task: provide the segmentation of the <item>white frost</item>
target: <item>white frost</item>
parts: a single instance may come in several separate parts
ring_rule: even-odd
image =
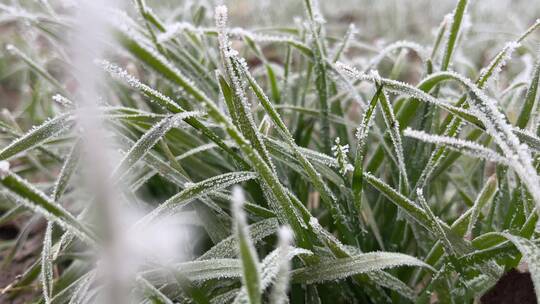
[[[4,160],[5,161],[0,161],[0,179],[2,179],[6,177],[9,174],[10,166],[9,162]]]

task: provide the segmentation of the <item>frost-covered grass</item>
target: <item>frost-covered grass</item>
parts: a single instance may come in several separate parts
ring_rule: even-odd
[[[244,21],[253,4],[235,0],[228,6],[210,1],[184,2],[173,10],[169,1],[152,9],[142,0],[112,6],[108,0],[73,5],[44,1],[0,4],[5,49],[0,60],[1,101],[0,130],[0,224],[27,221],[15,239],[0,240],[1,270],[9,268],[29,240],[33,222],[43,220],[43,245],[28,254],[33,260],[25,270],[0,289],[0,296],[11,301],[32,293],[38,303],[473,303],[489,290],[507,270],[518,267],[530,271],[535,288],[540,291],[540,175],[540,77],[539,16],[529,15],[540,7],[531,1],[499,2],[499,9],[471,0],[442,1],[438,8],[421,1],[379,1],[370,4],[333,7],[311,0],[272,5],[272,1],[261,1],[261,26],[239,27],[236,18]],[[418,26],[419,30],[396,29],[380,37],[382,24],[363,21],[370,12],[378,19]],[[491,16],[519,16],[490,32]],[[351,16],[359,19],[359,26],[341,24]],[[432,21],[433,15],[448,7],[440,21]],[[303,15],[293,19],[294,7]],[[17,101],[6,100],[10,91]]]

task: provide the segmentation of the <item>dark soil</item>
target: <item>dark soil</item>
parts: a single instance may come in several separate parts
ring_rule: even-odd
[[[0,226],[0,240],[14,240],[17,236],[19,232],[19,228],[14,224],[10,223],[2,226]]]
[[[5,250],[0,252],[0,268],[0,283],[0,292],[16,280],[17,276],[21,275],[36,259],[42,245],[42,238],[44,226],[44,221],[40,220],[30,227],[30,232],[26,241],[9,264],[3,265],[4,258],[9,253]],[[39,295],[39,288],[34,288],[21,291],[14,298],[10,292],[4,294],[0,293],[0,304],[18,304],[29,303]],[[0,242],[5,241],[14,240],[18,237],[20,230],[28,219],[23,217],[15,221],[0,226]]]
[[[516,270],[512,269],[501,278],[494,287],[481,297],[481,304],[536,304],[537,302],[533,284],[530,273],[527,272],[523,273]]]

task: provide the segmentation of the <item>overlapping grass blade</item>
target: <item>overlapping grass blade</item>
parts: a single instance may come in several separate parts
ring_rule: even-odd
[[[261,264],[261,293],[265,291],[272,283],[276,282],[277,277],[280,271],[280,263],[288,263],[293,258],[300,255],[312,255],[311,251],[299,248],[289,246],[284,250],[280,247],[268,254],[264,259]],[[235,302],[244,303],[248,300],[246,291],[243,288],[236,296]]]
[[[268,186],[276,200],[280,205],[278,210],[276,210],[281,217],[288,220],[288,222],[303,246],[309,246],[306,242],[301,222],[296,212],[288,195],[276,176],[261,157],[231,123],[229,119],[223,115],[214,102],[199,89],[183,74],[177,69],[169,64],[165,59],[150,48],[142,43],[127,29],[120,27],[118,32],[120,41],[126,49],[127,49],[138,58],[160,73],[166,78],[180,86],[192,97],[206,106],[209,115],[219,123],[225,124],[226,131],[237,144],[244,154],[247,156],[253,167]]]
[[[154,300],[161,302],[159,303],[168,304],[173,304],[174,302],[165,295],[162,292],[141,276],[140,275],[137,279],[137,280],[143,288],[147,290],[150,294],[150,298],[154,298]]]
[[[261,137],[260,133],[256,127],[253,116],[250,110],[250,105],[244,90],[241,80],[241,75],[237,65],[233,64],[233,60],[237,60],[237,51],[233,49],[229,41],[225,28],[227,24],[227,10],[226,6],[218,6],[215,11],[216,25],[218,29],[218,40],[220,52],[223,64],[228,77],[231,83],[230,87],[234,95],[227,104],[229,107],[229,113],[235,113],[238,127],[246,139],[250,141],[252,145],[274,172],[275,170]],[[223,81],[220,78],[220,83]]]
[[[389,288],[410,299],[414,299],[416,296],[413,290],[397,278],[383,271],[376,270],[365,274],[358,274],[354,275],[354,279],[360,284],[369,283],[368,287],[373,293],[372,298],[381,300],[381,294],[376,294],[381,291],[376,286],[370,286],[374,284]],[[321,226],[315,218],[311,218],[310,224],[317,233],[317,236],[322,243],[331,251],[333,256],[338,259],[349,258],[359,254],[364,254],[357,248],[351,253],[347,248]]]
[[[323,202],[330,211],[339,228],[341,233],[346,234],[347,228],[345,225],[346,221],[338,208],[336,198],[327,185],[313,166],[300,150],[296,144],[292,135],[276,110],[262,89],[251,75],[245,66],[235,59],[233,63],[235,67],[244,73],[253,91],[258,98],[267,113],[278,130],[280,135],[286,142],[289,147],[292,151],[294,156],[306,172],[310,180],[321,195]]]
[[[532,241],[519,236],[516,236],[509,233],[500,233],[500,235],[506,238],[513,243],[516,247],[522,254],[524,259],[527,263],[531,276],[534,286],[535,291],[540,290],[540,265],[538,261],[538,256],[540,256],[540,249],[537,244],[533,243]],[[538,302],[540,300],[540,296],[536,291],[536,298]]]
[[[379,191],[384,195],[392,202],[405,211],[410,215],[410,217],[429,230],[435,225],[423,209],[391,187],[378,178],[367,172],[363,172],[364,180]]]

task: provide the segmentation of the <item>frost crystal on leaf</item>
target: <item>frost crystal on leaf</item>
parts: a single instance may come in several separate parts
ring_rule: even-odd
[[[511,58],[513,53],[520,45],[520,42],[513,41],[506,44],[504,48],[493,60],[488,66],[481,71],[479,76],[480,82],[481,87],[485,87],[488,84],[496,81],[503,68]]]
[[[245,202],[245,196],[242,188],[238,186],[234,186],[232,190],[233,214],[235,214],[237,223],[238,222],[242,222],[239,224],[243,225],[246,224],[245,219],[245,215],[243,211],[243,206]]]
[[[499,109],[496,101],[489,97],[468,79],[454,72],[446,73],[469,89],[473,102],[471,106],[475,111],[479,120],[485,125],[487,133],[491,135],[506,157],[509,161],[509,165],[514,170],[524,183],[531,194],[536,204],[537,208],[540,207],[540,190],[538,186],[540,183],[540,179],[534,167],[529,147],[521,142],[514,132],[514,128],[508,122],[505,115]],[[540,213],[540,209],[536,210]]]
[[[143,93],[150,97],[152,101],[158,102],[159,104],[165,108],[171,109],[176,112],[181,111],[181,108],[169,97],[143,83],[138,79],[123,69],[118,66],[111,63],[105,60],[97,60],[96,63],[102,66],[102,68],[114,77],[123,81],[127,82],[127,84],[134,88],[139,90]]]
[[[15,46],[11,44],[7,44],[6,46],[6,50],[12,54],[15,54],[17,50]]]
[[[163,119],[144,134],[131,148],[122,159],[113,172],[113,176],[118,177],[122,176],[126,172],[154,146],[170,129],[178,126],[178,123],[183,120],[190,117],[199,116],[201,112],[183,112],[175,115],[166,117]]]
[[[379,63],[386,57],[388,56],[394,51],[401,49],[408,49],[413,50],[423,61],[428,57],[428,53],[425,47],[417,43],[409,41],[401,40],[403,41],[398,41],[390,44],[380,51],[379,54],[369,61],[367,68],[376,68]]]
[[[9,173],[10,168],[10,164],[8,161],[2,160],[4,161],[0,161],[0,179],[2,179],[6,177]]]
[[[227,23],[228,15],[228,10],[226,6],[224,5],[220,5],[215,8],[215,18],[217,27],[221,28],[225,28]]]
[[[238,242],[238,254],[241,261],[243,274],[242,276],[243,290],[246,290],[251,303],[260,303],[260,287],[261,273],[259,260],[253,243],[249,235],[246,216],[243,210],[243,206],[245,202],[245,197],[242,188],[235,186],[232,192],[232,205],[234,221],[234,229]]]
[[[232,258],[236,256],[237,252],[237,241],[235,236],[230,236],[217,244],[197,259],[200,260],[222,258]],[[260,221],[249,226],[249,234],[254,243],[256,243],[266,237],[270,235],[275,233],[278,228],[278,222],[274,217],[269,219]]]
[[[43,296],[46,304],[50,304],[53,290],[53,262],[51,254],[52,234],[53,225],[52,222],[49,222],[46,229],[44,238],[43,242],[43,246],[41,260],[41,277],[43,293]]]
[[[431,266],[416,258],[406,254],[390,252],[371,252],[369,253],[364,253],[346,258],[324,261],[317,265],[299,269],[293,272],[293,280],[297,282],[312,283],[343,279],[356,274],[370,272],[400,266],[415,266],[424,267],[433,270]]]
[[[160,33],[157,37],[158,42],[161,43],[165,42],[174,38],[178,33],[186,30],[192,32],[201,32],[201,31],[194,27],[191,23],[183,22],[178,22],[166,27],[166,31],[162,33]]]
[[[334,157],[336,157],[339,167],[340,172],[343,176],[344,175],[348,172],[353,170],[355,168],[349,163],[348,158],[349,146],[348,144],[343,146],[340,143],[340,139],[338,136],[335,140],[335,144],[332,148],[332,150]]]
[[[65,107],[71,106],[73,105],[72,101],[71,101],[65,97],[60,94],[55,94],[52,98],[54,101],[61,105]]]
[[[289,227],[283,226],[278,231],[278,247],[279,253],[277,263],[277,272],[274,285],[270,297],[270,303],[277,304],[287,303],[287,292],[289,281],[290,262],[288,257],[289,253],[290,246],[293,240],[293,233]]]
[[[424,132],[408,128],[404,130],[404,136],[415,138],[427,142],[446,146],[452,149],[469,155],[475,157],[504,164],[508,164],[508,160],[503,156],[496,152],[477,143],[456,138],[429,134]]]

